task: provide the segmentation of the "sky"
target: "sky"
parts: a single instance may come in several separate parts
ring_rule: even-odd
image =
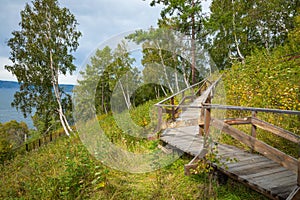
[[[71,76],[61,76],[60,83],[71,84],[76,83],[77,75],[79,70],[86,61],[92,52],[102,43],[114,36],[128,31],[132,31],[138,29],[146,29],[152,26],[157,27],[157,21],[160,15],[161,6],[152,7],[149,5],[150,0],[142,1],[144,0],[83,0],[79,1],[75,0],[59,0],[60,6],[68,8],[75,16],[79,23],[78,30],[82,32],[82,36],[79,41],[79,46],[76,52],[73,54],[76,59],[74,63],[77,67],[77,71]],[[12,37],[11,33],[15,30],[21,30],[18,25],[21,20],[20,11],[24,9],[26,3],[32,4],[30,0],[1,0],[0,13],[0,80],[11,80],[16,81],[16,79],[11,73],[4,69],[4,66],[13,63],[9,60],[10,50],[6,42]]]
[[[73,54],[76,60],[73,62],[77,67],[77,71],[71,76],[60,76],[60,83],[71,84],[76,84],[77,75],[80,70],[87,61],[88,57],[103,43],[113,37],[122,33],[139,29],[147,29],[151,27],[157,27],[157,21],[159,18],[162,7],[159,5],[152,7],[149,5],[152,0],[80,0],[58,0],[61,7],[67,7],[75,16],[75,17],[79,23],[78,29],[82,34],[77,51]],[[4,69],[5,64],[6,65],[12,64],[9,58],[10,54],[10,50],[6,42],[12,37],[12,32],[16,30],[20,30],[19,23],[21,20],[20,11],[24,9],[26,3],[31,4],[31,0],[1,0],[0,13],[0,80],[17,80],[11,73]],[[209,6],[209,1],[204,1],[203,10],[207,10]]]

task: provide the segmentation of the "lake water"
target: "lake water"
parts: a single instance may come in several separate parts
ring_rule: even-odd
[[[7,122],[11,120],[15,120],[19,122],[23,121],[27,124],[29,128],[34,128],[33,123],[30,116],[29,116],[26,118],[24,118],[22,113],[17,111],[16,108],[12,107],[11,106],[11,102],[12,102],[14,98],[14,93],[19,89],[15,88],[8,88],[10,89],[4,88],[0,88],[0,122],[2,123]]]

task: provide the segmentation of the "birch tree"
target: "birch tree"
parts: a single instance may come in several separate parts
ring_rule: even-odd
[[[74,57],[72,54],[76,50],[79,45],[78,40],[82,34],[77,29],[78,22],[73,14],[66,8],[61,8],[57,0],[34,0],[31,5],[26,4],[25,9],[21,11],[21,22],[19,23],[21,30],[12,32],[13,37],[7,41],[11,51],[10,59],[14,65],[4,67],[15,76],[20,84],[20,91],[16,92],[12,105],[21,110],[25,117],[32,113],[32,109],[36,108],[36,113],[41,119],[48,120],[42,117],[46,114],[59,120],[66,134],[70,135],[71,129],[64,113],[65,108],[63,98],[67,96],[59,84],[58,80],[60,75],[72,74],[76,68],[73,63]],[[46,122],[45,130],[51,125]]]
[[[197,61],[197,49],[196,44],[204,40],[203,33],[204,29],[203,28],[204,14],[202,13],[201,0],[152,0],[150,4],[152,6],[159,4],[164,6],[160,14],[161,18],[159,22],[160,27],[169,27],[178,31],[186,35],[190,36],[190,42],[189,40],[191,52],[191,68],[192,84],[194,84],[198,81],[196,75],[197,77],[197,71],[196,73],[197,65],[196,67]]]

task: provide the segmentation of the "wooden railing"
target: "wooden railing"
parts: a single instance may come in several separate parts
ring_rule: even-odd
[[[202,95],[206,95],[203,99],[203,104],[198,106],[175,105],[171,104],[168,105],[159,103],[155,106],[174,108],[178,109],[179,107],[184,108],[191,108],[200,109],[200,117],[199,121],[200,133],[204,138],[202,150],[190,163],[191,167],[195,161],[204,157],[208,151],[209,144],[207,139],[210,135],[210,127],[214,127],[226,133],[249,147],[254,151],[257,152],[274,161],[297,174],[297,183],[298,187],[297,189],[300,193],[300,150],[297,159],[273,147],[257,138],[257,129],[262,129],[296,144],[300,147],[300,136],[282,128],[257,118],[257,112],[270,113],[275,113],[291,115],[300,115],[300,111],[260,108],[236,106],[220,105],[210,104],[213,97],[213,91],[217,82],[210,85],[212,87],[206,87],[206,91],[202,92]],[[212,118],[211,113],[212,109],[219,110],[230,110],[247,111],[252,113],[251,115],[243,118],[220,119]],[[247,134],[231,125],[244,125],[249,123],[251,126],[251,133]],[[160,110],[159,115],[161,115]]]
[[[39,138],[35,140],[29,142],[25,144],[25,148],[27,152],[37,149],[44,145],[56,140],[57,139],[63,136],[67,136],[66,135],[63,131],[60,131],[56,132],[50,133]]]
[[[155,104],[158,110],[158,124],[156,130],[156,132],[160,131],[160,130],[165,128],[169,125],[166,123],[175,121],[176,119],[179,115],[184,109],[189,108],[188,104],[193,102],[195,99],[201,95],[205,95],[207,99],[213,95],[213,92],[219,80],[221,80],[221,75],[216,81],[205,79],[181,91],[176,93],[169,97]],[[170,117],[163,121],[163,115],[167,113]],[[202,103],[208,103],[211,101],[205,101]],[[177,105],[175,102],[176,100],[178,103]]]
[[[42,136],[38,138],[28,142],[24,143],[21,145],[11,150],[15,152],[20,152],[27,151],[27,152],[38,149],[39,148],[42,146],[47,144],[58,139],[58,138],[66,136],[64,132],[62,131],[58,131],[56,132],[50,133]]]

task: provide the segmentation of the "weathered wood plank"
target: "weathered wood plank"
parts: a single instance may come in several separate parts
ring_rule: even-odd
[[[300,136],[297,135],[291,132],[276,126],[262,120],[258,119],[254,117],[250,119],[252,123],[253,124],[259,128],[263,129],[264,130],[268,131],[281,137],[293,142],[298,143],[300,142]]]
[[[228,175],[236,180],[240,181],[256,191],[260,192],[273,199],[278,198],[285,199],[296,185],[295,178],[291,179],[292,176],[287,177],[289,178],[282,177],[282,183],[279,187],[275,185],[267,184],[266,186],[263,181],[258,183],[256,179],[260,180],[268,179],[278,172],[285,172],[288,170],[275,162],[257,154],[251,154],[237,148],[228,145],[218,144],[218,154],[225,162],[227,157],[232,158],[237,158],[237,162],[230,163],[226,163],[227,170],[225,166],[220,168],[221,171]],[[171,131],[164,131],[169,133],[172,132],[168,137],[168,141],[170,142],[172,146],[176,146],[182,150],[188,151],[189,154],[196,156],[201,150],[203,142],[203,137],[198,136],[196,133],[191,130],[197,130],[197,126],[191,126],[193,127],[181,128],[177,128]],[[187,168],[191,168],[196,167],[188,164]],[[167,134],[162,134],[162,140],[165,140],[164,135],[169,135]],[[180,141],[181,136],[185,142]],[[179,133],[174,133],[176,129]],[[172,137],[176,137],[177,138],[172,140]],[[262,162],[254,162],[259,160]],[[236,167],[231,168],[231,165]],[[189,145],[188,147],[184,145]],[[262,177],[261,179],[257,178]]]
[[[250,157],[251,158],[241,159],[237,162],[235,162],[227,164],[227,167],[231,169],[231,170],[236,168],[240,168],[243,167],[247,169],[247,168],[251,168],[251,166],[259,165],[260,164],[264,162],[269,162],[270,160],[264,157],[261,156],[255,159],[253,159]]]
[[[244,175],[240,176],[245,179],[253,179],[257,177],[272,176],[277,173],[279,173],[285,171],[286,171],[286,169],[282,167],[278,166],[279,167],[275,167],[269,170],[260,172],[253,173],[253,174]]]
[[[231,125],[240,125],[251,124],[251,117],[246,117],[248,118],[237,118],[225,119],[223,120],[226,124]]]
[[[264,162],[257,163],[256,165],[252,165],[240,166],[230,169],[232,168],[229,168],[228,171],[232,172],[239,176],[246,175],[271,169],[272,168],[278,166],[278,164],[274,162],[267,161],[262,161]]]
[[[292,194],[293,189],[295,186],[295,184],[294,184],[290,183],[292,184],[277,186],[270,189],[271,193],[271,195],[276,196],[280,197],[278,198],[281,199],[286,200],[288,197],[291,192]],[[296,199],[294,200],[298,200],[300,199]]]
[[[242,142],[250,147],[253,147],[254,150],[273,160],[292,171],[297,172],[298,170],[298,163],[296,159],[290,156],[289,156],[265,143],[254,138],[233,127],[232,127],[220,120],[214,119],[211,120],[211,125],[229,134],[235,138],[236,139]]]
[[[285,170],[285,171],[278,172],[268,176],[269,177],[264,176],[256,177],[251,180],[255,181],[257,184],[261,184],[266,186],[266,188],[271,188],[276,187],[282,185],[291,184],[295,184],[296,182],[296,178],[295,174],[293,174],[289,171]]]
[[[300,186],[300,155],[299,155],[298,162],[298,172],[297,175],[298,173],[297,181],[297,185]],[[299,153],[297,153],[300,154],[300,150]]]

